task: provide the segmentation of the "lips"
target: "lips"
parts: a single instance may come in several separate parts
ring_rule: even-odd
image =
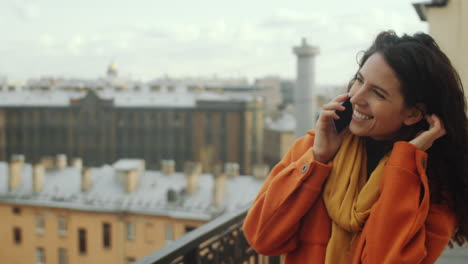
[[[357,119],[364,120],[368,120],[373,118],[373,116],[366,115],[358,112],[355,109],[353,112],[353,117],[355,117]]]

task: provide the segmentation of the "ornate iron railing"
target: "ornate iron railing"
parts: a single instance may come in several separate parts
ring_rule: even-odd
[[[248,209],[244,209],[239,212],[223,215],[204,225],[188,233],[179,239],[167,246],[135,262],[135,264],[212,264],[239,264],[243,263],[270,264],[280,264],[280,257],[269,257],[260,255],[253,250],[246,241],[241,228]]]

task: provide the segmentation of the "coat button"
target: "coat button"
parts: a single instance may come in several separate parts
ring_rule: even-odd
[[[421,157],[421,165],[423,169],[426,169],[426,164],[427,166],[426,162],[427,164],[426,160],[427,159],[423,157],[422,159]]]
[[[302,168],[302,173],[305,174],[303,173],[307,172],[308,166],[308,164],[304,164]]]

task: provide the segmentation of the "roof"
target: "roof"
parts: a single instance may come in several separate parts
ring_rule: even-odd
[[[426,14],[426,8],[435,7],[443,7],[447,5],[448,1],[449,0],[432,0],[428,1],[421,2],[415,3],[413,3],[413,5],[421,21],[427,21]]]
[[[145,171],[140,176],[139,186],[133,193],[126,193],[122,185],[116,180],[117,174],[115,169],[111,166],[107,165],[97,168],[92,168],[91,173],[92,187],[86,192],[81,192],[81,169],[68,167],[63,170],[56,170],[45,172],[43,190],[36,194],[32,193],[32,168],[30,164],[24,164],[21,185],[12,191],[8,191],[8,167],[6,162],[0,162],[0,202],[4,202],[25,205],[73,209],[77,210],[118,213],[124,212],[140,214],[156,215],[197,220],[210,220],[221,212],[232,212],[250,205],[264,181],[248,176],[240,176],[226,179],[226,191],[224,199],[220,207],[214,207],[213,202],[213,195],[214,177],[210,174],[201,174],[199,178],[199,188],[192,194],[185,193],[186,181],[184,173],[176,173],[170,176],[164,175],[158,171]],[[167,196],[169,189],[176,193],[179,198],[174,202],[168,202]]]
[[[118,91],[117,90],[92,91],[101,99],[107,101],[112,101],[114,106],[122,108],[130,107],[151,108],[163,107],[178,108],[195,108],[197,105],[197,101],[238,102],[251,102],[258,99],[253,96],[231,96],[208,92],[199,93],[189,92],[183,89],[178,89],[174,92],[170,92],[166,90],[156,92],[148,91]],[[76,91],[54,90],[50,91],[28,90],[20,91],[0,91],[0,107],[69,107],[71,100],[80,100],[85,98],[89,93],[85,91]]]

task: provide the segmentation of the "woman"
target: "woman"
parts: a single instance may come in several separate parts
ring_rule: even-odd
[[[468,201],[467,150],[467,125],[465,100],[460,80],[449,60],[429,35],[421,33],[399,37],[391,30],[379,34],[373,44],[364,54],[359,64],[359,69],[350,83],[348,94],[340,95],[324,106],[316,125],[316,130],[297,140],[282,160],[274,167],[246,217],[243,228],[246,238],[254,249],[265,255],[286,254],[286,263],[434,263],[451,240],[461,245],[468,240],[468,208],[464,203]],[[346,130],[337,135],[331,121],[339,118],[336,112],[345,110],[340,103],[350,97],[353,110],[352,120]]]

